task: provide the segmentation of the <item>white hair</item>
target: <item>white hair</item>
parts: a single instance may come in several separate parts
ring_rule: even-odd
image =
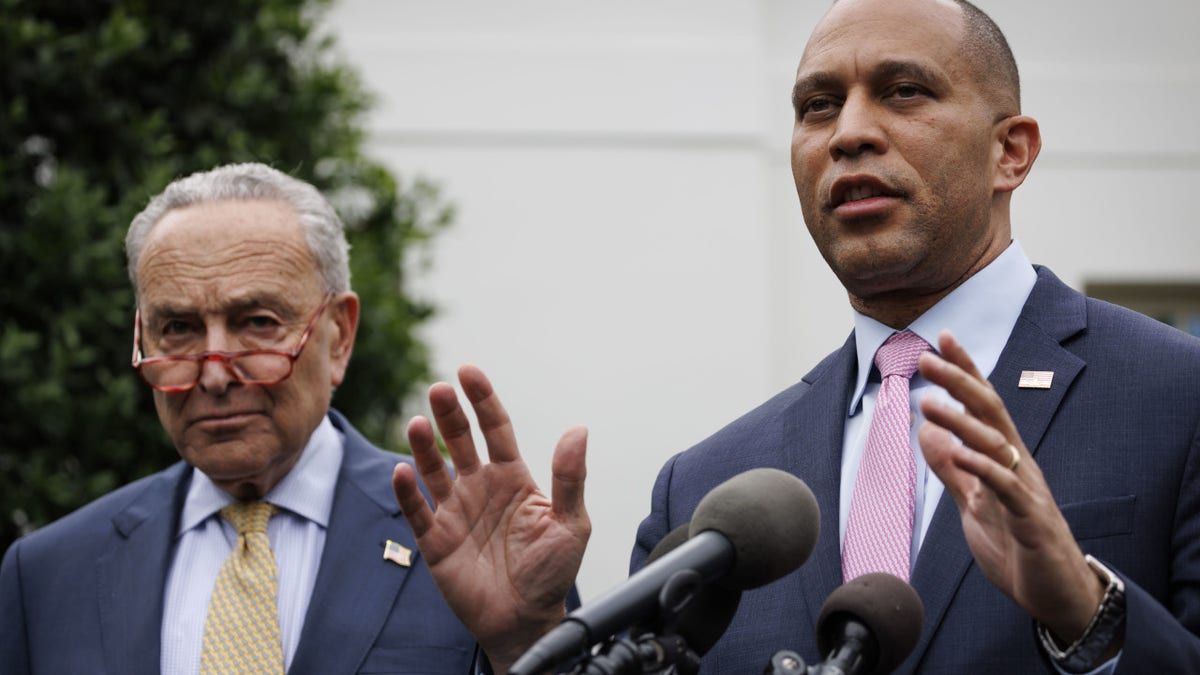
[[[260,163],[242,163],[222,166],[175,180],[160,193],[152,198],[146,207],[132,220],[125,241],[128,271],[135,292],[139,292],[137,273],[139,259],[149,232],[171,210],[202,203],[229,200],[276,200],[285,204],[295,212],[305,234],[306,241],[326,291],[341,292],[350,290],[349,246],[345,236],[343,223],[330,203],[314,186]]]

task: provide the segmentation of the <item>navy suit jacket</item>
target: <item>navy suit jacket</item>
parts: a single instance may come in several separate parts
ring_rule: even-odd
[[[0,573],[0,671],[6,675],[88,673],[132,674],[159,672],[164,589],[180,514],[193,470],[181,461],[166,470],[130,484],[14,543],[5,555]],[[345,448],[320,567],[290,674],[327,675],[341,673],[468,673],[475,642],[445,604],[417,550],[414,536],[399,510],[389,481],[395,463],[412,460],[373,447],[338,412],[330,411],[332,422],[345,436]],[[390,538],[413,550],[412,566],[406,568],[383,559],[384,542]]]
[[[1200,673],[1200,406],[1200,340],[1135,313],[1082,296],[1039,267],[1038,279],[991,377],[1082,548],[1115,568],[1127,584],[1126,641],[1118,673]],[[761,673],[772,655],[783,648],[797,651],[811,665],[822,661],[814,643],[816,620],[822,603],[841,582],[838,528],[840,464],[844,425],[857,366],[853,335],[842,348],[825,359],[800,382],[664,465],[653,489],[652,512],[639,529],[631,567],[640,568],[648,552],[669,530],[689,520],[700,498],[720,482],[753,467],[776,467],[802,478],[814,492],[821,508],[819,540],[810,560],[793,573],[765,587],[744,593],[737,615],[722,638],[705,657],[702,673]],[[956,504],[946,494],[937,506],[910,580],[924,603],[925,615],[920,641],[897,673],[996,675],[1054,672],[1038,648],[1032,620],[984,577],[966,545]],[[1054,371],[1051,389],[1020,389],[1018,382],[1022,370]]]

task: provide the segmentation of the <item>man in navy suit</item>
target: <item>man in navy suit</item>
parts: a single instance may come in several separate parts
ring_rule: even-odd
[[[897,672],[1003,674],[1037,672],[1200,673],[1200,344],[1192,337],[1120,308],[1085,298],[1027,260],[1010,232],[1010,194],[1025,180],[1041,147],[1037,121],[1021,113],[1017,69],[1004,37],[989,18],[969,3],[952,0],[838,0],[816,27],[802,56],[793,93],[792,168],[806,223],[819,250],[847,290],[856,321],[851,338],[797,384],[666,464],[654,488],[651,513],[640,527],[631,568],[638,569],[658,540],[690,518],[700,498],[721,481],[753,467],[778,467],[810,484],[821,503],[821,536],[812,557],[799,571],[744,595],[733,623],[704,659],[704,673],[759,673],[778,649],[795,649],[810,663],[819,662],[813,629],[823,600],[843,581],[843,543],[881,383],[873,362],[876,350],[895,333],[913,332],[936,351],[921,355],[910,387],[908,446],[916,478],[898,483],[913,492],[901,574],[911,580],[926,608],[918,644]],[[437,582],[499,671],[562,617],[561,593],[580,556],[588,533],[582,501],[586,433],[571,429],[556,449],[551,501],[527,480],[506,415],[483,374],[467,367],[459,373],[486,439],[491,464],[481,466],[469,438],[467,418],[445,385],[431,390],[434,417],[461,472],[456,480],[437,462],[431,423],[419,418],[409,427],[416,460],[438,506],[431,510],[417,490],[414,471],[403,465],[394,473],[395,488]],[[464,536],[464,514],[492,514],[491,522],[474,530],[504,534],[483,540]],[[484,585],[495,589],[484,611],[470,605]],[[482,582],[475,558],[480,555],[497,574]]]
[[[273,651],[271,673],[464,673],[473,659],[474,640],[446,606],[417,550],[412,532],[398,511],[386,475],[402,458],[374,447],[329,405],[334,387],[341,385],[355,337],[360,304],[349,283],[348,248],[339,218],[315,188],[261,164],[229,165],[172,182],[132,223],[126,240],[130,274],[138,297],[133,363],[152,388],[160,420],[184,461],[122,488],[18,541],[5,553],[0,579],[0,670],[4,673],[198,673],[208,646],[209,599],[217,576],[240,536],[219,512],[234,502],[266,501],[277,511],[266,526],[277,574],[276,639],[259,646]]]

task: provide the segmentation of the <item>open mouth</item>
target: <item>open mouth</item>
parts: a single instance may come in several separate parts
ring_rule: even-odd
[[[878,179],[868,176],[856,176],[839,178],[832,187],[830,199],[830,207],[836,208],[844,204],[867,200],[877,197],[886,197],[895,198],[904,197],[901,192],[890,187]]]

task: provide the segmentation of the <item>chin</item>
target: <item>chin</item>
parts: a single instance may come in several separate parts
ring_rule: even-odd
[[[235,482],[241,480],[249,480],[265,471],[268,467],[271,459],[276,454],[269,449],[255,446],[241,441],[213,443],[202,446],[191,446],[181,454],[187,462],[210,477],[216,482]]]

